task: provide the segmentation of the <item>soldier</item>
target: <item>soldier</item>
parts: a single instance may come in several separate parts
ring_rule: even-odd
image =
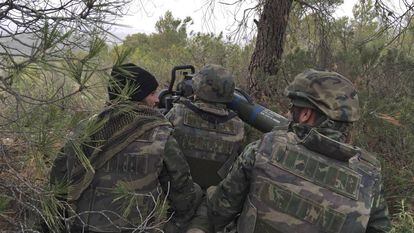
[[[236,157],[241,150],[241,146],[244,136],[244,124],[237,116],[237,114],[229,110],[225,104],[232,101],[235,87],[232,74],[219,65],[207,65],[200,70],[193,78],[194,100],[193,102],[183,98],[176,102],[166,117],[168,118],[175,128],[174,135],[183,151],[190,167],[191,174],[195,182],[199,184],[204,191],[210,186],[218,184],[227,174]],[[212,227],[208,222],[206,205],[202,205],[197,212],[195,219],[193,220],[190,232],[208,232],[212,232]],[[200,230],[195,231],[195,227]]]
[[[261,140],[250,144],[238,158],[228,175],[218,186],[209,188],[207,192],[207,201],[209,216],[217,231],[221,231],[227,223],[239,214],[237,229],[238,233],[269,232],[308,233],[325,232],[343,233],[348,232],[387,232],[390,228],[389,214],[383,195],[380,164],[371,153],[349,144],[349,132],[351,124],[360,118],[360,112],[357,91],[349,80],[337,73],[310,69],[296,76],[294,80],[285,90],[292,103],[290,111],[292,121],[289,126],[277,128],[263,136]]]
[[[174,212],[171,218],[164,228],[165,232],[183,232],[186,225],[193,215],[201,197],[201,189],[193,183],[188,165],[176,141],[172,135],[172,126],[159,111],[153,107],[159,102],[156,93],[158,83],[152,74],[134,64],[130,63],[114,67],[112,71],[112,84],[108,87],[110,104],[106,109],[85,124],[82,131],[65,145],[64,152],[55,162],[51,175],[51,183],[65,182],[69,183],[66,199],[73,209],[69,209],[72,221],[70,232],[160,232],[167,219],[164,200],[168,199]],[[80,144],[73,143],[80,139]]]

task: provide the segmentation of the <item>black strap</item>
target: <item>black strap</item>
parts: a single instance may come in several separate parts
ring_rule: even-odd
[[[237,113],[233,112],[230,112],[228,115],[224,116],[220,116],[209,112],[203,111],[205,110],[200,109],[188,100],[180,100],[179,102],[183,104],[202,118],[202,119],[214,124],[217,124],[224,123],[233,118],[237,116]]]
[[[238,155],[237,153],[233,152],[227,159],[220,168],[217,172],[217,173],[223,180],[226,177],[234,163]]]

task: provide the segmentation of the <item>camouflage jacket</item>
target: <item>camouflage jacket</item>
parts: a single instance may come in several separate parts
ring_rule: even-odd
[[[218,186],[209,188],[207,192],[207,202],[209,210],[209,216],[218,232],[238,214],[241,213],[237,227],[239,233],[269,232],[387,232],[390,227],[390,223],[387,206],[383,196],[382,184],[378,161],[366,152],[354,147],[333,140],[313,130],[304,138],[299,138],[296,133],[283,130],[277,130],[266,134],[261,141],[254,142],[248,146],[237,160],[229,174]]]
[[[174,126],[174,135],[182,149],[190,166],[191,174],[195,182],[201,186],[204,190],[213,185],[217,185],[227,174],[230,167],[241,150],[242,142],[244,138],[244,123],[239,119],[235,113],[228,110],[224,104],[216,104],[197,101],[193,103],[184,99],[180,99],[174,106],[166,116]]]
[[[197,190],[190,175],[189,168],[176,141],[171,135],[172,131],[170,123],[156,110],[142,105],[132,104],[123,104],[115,106],[111,106],[96,117],[92,119],[82,129],[90,132],[86,137],[84,132],[75,136],[81,142],[77,147],[72,140],[68,142],[62,155],[55,162],[51,174],[51,182],[68,182],[67,200],[73,209],[72,217],[73,221],[72,227],[98,232],[131,232],[137,229],[150,232],[162,229],[162,223],[167,219],[164,200],[168,199],[174,213],[173,218],[169,221],[180,227],[184,227],[194,213],[196,206]],[[79,153],[70,153],[70,150],[77,150]]]

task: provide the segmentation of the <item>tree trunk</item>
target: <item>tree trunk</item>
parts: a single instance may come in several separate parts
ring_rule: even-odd
[[[318,67],[316,68],[323,70],[336,70],[335,66],[333,62],[331,50],[330,39],[329,40],[330,34],[331,26],[328,18],[323,18],[318,20],[321,20],[316,22],[318,28],[319,44],[317,51],[317,61]]]
[[[263,9],[259,20],[257,24],[258,31],[255,49],[252,55],[249,67],[249,74],[248,78],[249,84],[249,91],[256,97],[260,98],[259,91],[259,84],[265,76],[276,75],[279,69],[279,64],[283,51],[283,47],[284,37],[292,4],[292,0],[264,0]]]

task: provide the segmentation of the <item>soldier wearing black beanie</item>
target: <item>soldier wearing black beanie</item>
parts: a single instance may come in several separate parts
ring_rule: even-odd
[[[144,100],[147,96],[156,90],[158,86],[158,82],[152,74],[145,70],[132,63],[129,63],[117,66],[114,66],[111,73],[112,79],[109,86],[108,85],[109,100],[113,100],[120,96],[123,89],[127,86],[131,89],[132,93],[129,94],[128,99],[132,101],[140,101]]]
[[[158,83],[152,74],[131,63],[114,66],[111,74],[112,78],[108,87],[110,103],[100,112],[81,124],[73,131],[78,133],[63,147],[58,157],[54,162],[51,174],[51,185],[68,184],[65,203],[70,202],[74,208],[67,208],[68,214],[76,217],[71,221],[64,221],[65,227],[70,233],[85,232],[91,233],[118,232],[132,233],[136,229],[141,229],[146,232],[152,232],[156,230],[168,233],[180,233],[184,232],[188,223],[192,218],[201,200],[201,190],[198,185],[193,182],[188,165],[179,145],[173,135],[173,129],[171,124],[155,106],[159,98],[155,93]],[[154,197],[167,197],[170,208],[162,215],[154,215],[153,211],[164,205],[164,199],[159,202],[152,201]],[[80,158],[85,158],[92,169],[86,167]],[[120,188],[127,190],[129,195],[120,194]],[[170,220],[164,224],[159,221],[160,217]],[[131,195],[140,199],[131,202]],[[127,206],[131,207],[125,216]]]

